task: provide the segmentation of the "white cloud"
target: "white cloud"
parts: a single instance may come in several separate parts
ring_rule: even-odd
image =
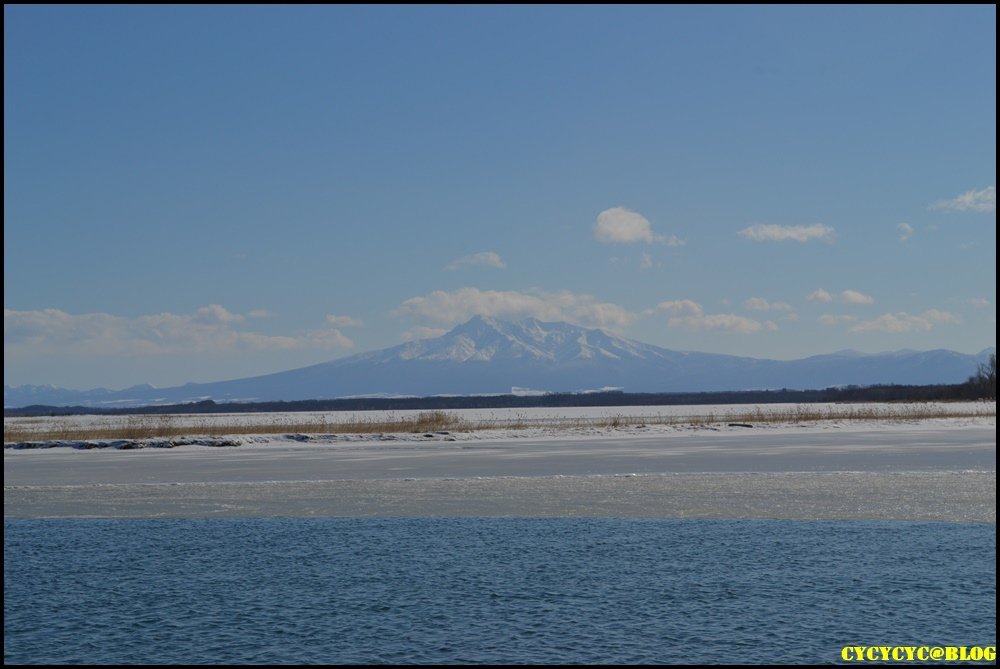
[[[827,291],[821,288],[820,288],[806,296],[807,300],[812,302],[829,303],[835,298]]]
[[[978,308],[985,308],[990,306],[991,304],[990,300],[986,298],[971,298],[965,301],[971,305]]]
[[[840,301],[847,304],[873,304],[875,300],[870,296],[857,291],[848,289],[841,292],[840,297]]]
[[[602,243],[632,243],[641,242],[649,244],[656,242],[675,242],[668,245],[674,246],[683,245],[682,241],[672,237],[668,239],[653,233],[650,222],[641,214],[623,207],[616,207],[600,212],[593,229],[595,238]]]
[[[425,339],[439,337],[448,331],[442,328],[435,328],[423,326],[416,326],[402,333],[401,338],[405,341],[412,341],[420,339]]]
[[[818,239],[828,241],[833,240],[836,231],[831,227],[819,223],[806,226],[801,225],[791,226],[784,226],[772,224],[751,226],[740,230],[738,234],[753,241],[784,241],[791,240],[801,242],[805,242],[811,239]]]
[[[749,334],[760,331],[764,326],[758,321],[733,314],[714,314],[710,315],[673,317],[668,319],[668,327],[677,327],[695,331],[720,330],[735,332],[743,334]]]
[[[807,295],[806,299],[811,302],[828,303],[832,302],[836,298],[841,302],[847,304],[873,304],[875,300],[869,295],[864,294],[858,291],[849,289],[843,291],[836,296],[821,288]]]
[[[399,305],[393,313],[398,316],[410,317],[420,322],[436,324],[455,324],[463,322],[475,315],[480,315],[505,319],[515,319],[533,317],[545,321],[567,321],[585,326],[620,330],[635,320],[636,315],[615,304],[598,302],[593,296],[565,291],[555,293],[481,290],[469,287],[451,291],[436,291],[427,295],[410,298]]]
[[[485,251],[462,257],[448,264],[445,269],[452,271],[465,267],[485,267],[501,269],[506,268],[506,265],[497,253],[490,251]]]
[[[903,333],[918,331],[927,331],[939,324],[954,324],[960,321],[954,314],[934,309],[930,309],[918,315],[912,315],[905,312],[887,313],[873,320],[861,322],[849,329],[855,333],[880,332]]]
[[[837,315],[825,314],[818,317],[817,320],[820,324],[827,326],[834,326],[846,322],[853,322],[858,320],[856,316],[848,315]]]
[[[653,264],[652,257],[648,252],[642,252],[640,256],[640,263],[639,265],[640,269],[648,269],[652,268]]]
[[[28,355],[62,355],[127,356],[202,353],[307,348],[343,348],[353,346],[352,342],[336,330],[313,330],[297,336],[263,334],[238,328],[245,318],[218,305],[210,305],[198,309],[192,314],[163,313],[131,317],[117,316],[105,313],[72,314],[56,309],[28,311],[4,310],[4,337],[5,351]]]
[[[247,315],[253,318],[271,318],[275,315],[269,311],[265,309],[252,309]]]
[[[326,323],[336,328],[347,327],[363,327],[363,321],[347,316],[339,316],[331,314],[328,314],[325,318]]]
[[[214,304],[197,309],[192,319],[193,322],[210,325],[237,323],[241,322],[245,320],[244,316],[230,312],[220,305]]]
[[[350,348],[354,346],[354,342],[346,336],[337,328],[310,330],[300,341],[301,343],[297,346],[307,346],[326,349],[345,348]]]
[[[759,321],[732,314],[705,314],[701,305],[691,300],[686,299],[662,302],[653,310],[646,312],[648,316],[652,313],[664,313],[668,315],[667,326],[673,328],[679,328],[696,331],[720,330],[748,334],[760,331],[764,326]],[[769,330],[776,329],[777,325],[772,322],[767,328]]]
[[[669,235],[661,238],[661,240],[669,247],[682,247],[686,245],[686,240],[681,239],[673,235]]]
[[[786,303],[780,302],[770,302],[764,298],[752,297],[743,302],[744,309],[752,311],[791,311],[792,307]]]
[[[700,304],[691,300],[685,299],[683,300],[677,300],[661,302],[655,308],[654,312],[666,313],[670,318],[679,317],[701,317],[703,314],[703,309]]]
[[[939,200],[931,205],[930,209],[952,211],[995,212],[995,186],[991,185],[981,190],[971,190],[949,200]]]
[[[904,242],[908,241],[915,231],[913,227],[906,223],[899,223],[896,227],[900,234],[899,239],[900,241]]]

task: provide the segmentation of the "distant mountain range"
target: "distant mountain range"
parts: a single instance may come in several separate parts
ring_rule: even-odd
[[[235,380],[160,388],[142,385],[116,391],[101,389],[77,391],[45,386],[4,386],[4,407],[35,405],[128,406],[177,403],[211,399],[218,401],[259,401],[320,399],[364,395],[462,395],[511,393],[514,388],[575,392],[612,387],[631,392],[688,392],[767,389],[814,389],[846,385],[959,383],[965,381],[995,348],[971,356],[947,350],[894,352],[871,355],[848,351],[788,361],[669,350],[614,335],[561,322],[548,323],[532,319],[509,322],[478,316],[440,336],[289,371]]]

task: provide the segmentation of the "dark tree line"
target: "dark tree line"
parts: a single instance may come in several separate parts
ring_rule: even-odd
[[[707,404],[736,404],[941,401],[995,399],[995,354],[987,363],[981,364],[967,382],[958,384],[849,386],[812,390],[795,390],[789,389],[750,391],[673,393],[635,393],[613,392],[591,393],[558,393],[536,396],[494,395],[489,396],[369,398],[235,403],[216,402],[211,400],[183,404],[121,408],[31,406],[18,409],[4,409],[4,416],[28,416],[94,414],[108,415],[141,414],[331,411],[398,410],[441,410],[467,408],[579,407],[588,406],[656,406]]]
[[[987,362],[980,363],[975,374],[968,379],[967,385],[971,386],[977,395],[977,399],[991,399],[995,401],[996,397],[996,354],[991,354]]]

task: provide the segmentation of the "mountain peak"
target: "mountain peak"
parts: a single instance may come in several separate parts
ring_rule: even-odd
[[[477,314],[473,316],[467,321],[452,328],[445,336],[449,336],[453,333],[470,332],[489,330],[498,330],[503,322],[494,318]]]
[[[382,359],[427,360],[460,362],[477,361],[515,361],[559,364],[585,360],[601,359],[620,360],[624,358],[645,359],[673,355],[669,351],[612,335],[601,330],[587,328],[563,322],[545,322],[531,316],[514,323],[482,315],[476,315],[438,338],[416,341],[384,352]]]

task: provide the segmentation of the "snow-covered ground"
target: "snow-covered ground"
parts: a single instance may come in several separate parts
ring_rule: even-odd
[[[443,412],[459,421],[465,429],[452,430],[450,436],[455,439],[543,437],[576,438],[613,433],[617,435],[701,429],[709,422],[716,429],[725,429],[730,421],[750,422],[758,429],[792,429],[803,426],[822,427],[924,421],[920,416],[948,413],[952,417],[932,419],[943,425],[980,424],[984,421],[995,420],[995,403],[973,402],[931,402],[927,403],[865,403],[584,407],[477,409],[450,409]],[[380,440],[379,435],[346,433],[337,427],[349,423],[378,424],[411,419],[428,412],[420,410],[399,411],[351,411],[156,415],[138,416],[102,416],[96,415],[19,418],[4,418],[4,427],[44,431],[124,426],[135,420],[153,426],[160,422],[191,429],[192,436],[207,431],[217,435],[231,425],[235,432],[245,432],[248,426],[269,426],[268,432],[287,426],[290,431],[314,433],[340,432],[339,440]],[[242,444],[282,441],[281,435],[240,439]],[[404,432],[391,435],[396,440],[422,440],[423,436]],[[796,421],[794,416],[802,414],[818,415],[828,418],[822,421]],[[870,415],[871,420],[858,419]]]

